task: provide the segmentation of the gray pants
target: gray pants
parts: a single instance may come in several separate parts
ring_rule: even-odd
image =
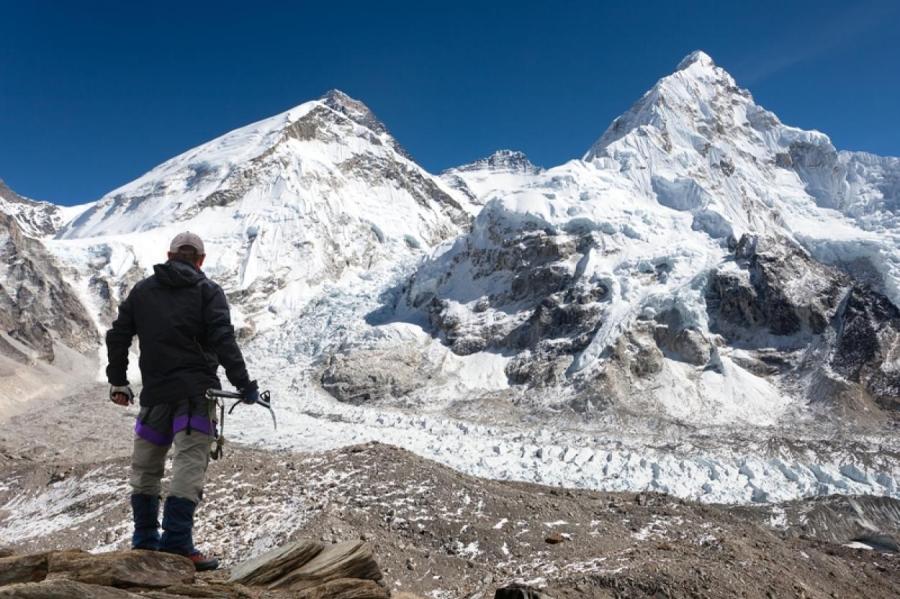
[[[210,456],[209,452],[213,438],[215,423],[211,418],[210,407],[205,401],[184,402],[180,405],[162,405],[149,408],[142,408],[136,425],[130,482],[133,494],[161,495],[161,481],[165,473],[165,461],[170,448],[174,445],[173,463],[169,495],[184,498],[196,503],[200,501]]]

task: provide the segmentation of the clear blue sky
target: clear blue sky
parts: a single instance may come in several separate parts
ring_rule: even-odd
[[[550,166],[581,155],[608,125],[660,77],[672,71],[681,58],[694,49],[704,49],[785,122],[829,134],[838,147],[900,156],[900,2],[882,1],[550,2],[509,1],[403,2],[274,2],[62,1],[0,0],[0,176],[22,195],[67,204],[93,200],[166,159],[229,130],[276,113],[337,87],[368,104],[419,162],[433,173],[504,148],[522,149],[538,164]]]

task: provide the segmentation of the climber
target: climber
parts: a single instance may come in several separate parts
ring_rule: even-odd
[[[167,263],[155,265],[153,275],[137,283],[119,307],[118,316],[106,334],[108,358],[107,376],[110,387],[110,401],[124,407],[133,403],[134,395],[127,380],[128,356],[132,338],[137,334],[140,350],[139,367],[143,385],[140,395],[140,409],[136,422],[130,483],[132,488],[131,503],[134,519],[133,548],[161,551],[185,555],[193,561],[198,571],[218,568],[218,560],[203,554],[194,547],[192,534],[195,510],[200,500],[216,425],[213,407],[205,398],[206,390],[222,388],[216,373],[221,363],[230,383],[239,390],[244,403],[255,403],[259,400],[258,384],[249,378],[242,354],[236,342],[226,297],[221,287],[206,277],[201,268],[205,258],[204,244],[197,234],[186,232],[177,235],[170,244]],[[159,531],[159,506],[166,455],[173,444],[175,448],[169,492],[164,504],[161,537]]]

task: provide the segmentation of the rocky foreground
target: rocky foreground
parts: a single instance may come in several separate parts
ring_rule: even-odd
[[[488,480],[467,476],[397,448],[375,443],[316,454],[275,453],[232,447],[226,458],[212,465],[196,534],[203,548],[224,557],[226,569],[192,584],[193,597],[279,597],[274,591],[226,583],[252,557],[303,540],[370,548],[382,578],[375,595],[309,595],[309,588],[290,591],[296,597],[377,597],[407,593],[430,598],[483,597],[895,597],[900,584],[900,502],[889,498],[831,497],[779,505],[741,507],[694,504],[667,495],[594,492]],[[0,461],[0,542],[18,555],[74,548],[108,551],[127,549],[129,525],[126,499],[128,459],[118,458],[91,464],[48,462],[6,453],[6,462]],[[154,597],[179,596],[157,588],[139,590]],[[516,582],[534,591],[500,591]],[[5,596],[49,597],[77,595],[0,595]]]
[[[297,542],[275,549],[235,568],[231,573],[217,573],[198,577],[190,560],[180,556],[150,551],[124,551],[95,554],[72,550],[0,558],[0,598],[42,599],[78,597],[85,599],[135,599],[142,597],[169,599],[204,597],[227,599],[283,598],[312,599],[386,599],[390,597],[369,546],[360,541],[325,546],[317,542]]]

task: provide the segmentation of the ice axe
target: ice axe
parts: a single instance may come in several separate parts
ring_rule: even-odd
[[[236,399],[237,401],[226,411],[230,415],[238,404],[244,403],[242,393],[236,392],[226,391],[218,389],[208,389],[206,393],[206,399],[211,402],[215,403],[219,410],[218,433],[217,437],[210,451],[210,455],[213,460],[220,458],[223,454],[223,449],[225,441],[224,433],[225,409],[225,399]],[[259,393],[259,398],[255,403],[264,407],[268,410],[273,420],[273,426],[277,431],[277,420],[271,404],[270,392],[267,390]]]

